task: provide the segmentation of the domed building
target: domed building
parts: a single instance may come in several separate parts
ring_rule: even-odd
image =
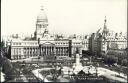
[[[41,10],[37,17],[37,22],[48,22],[47,15],[45,13],[43,8],[41,8]]]
[[[37,17],[36,27],[35,34],[34,36],[37,41],[40,37],[41,40],[43,37],[49,36],[49,32],[47,28],[48,26],[48,20],[43,8],[41,8],[41,10]]]
[[[81,55],[82,53],[82,41],[76,41],[71,39],[65,38],[67,39],[57,39],[53,37],[52,38],[50,32],[49,34],[48,25],[48,19],[46,14],[43,8],[42,7],[37,17],[36,26],[35,32],[34,33],[34,37],[33,37],[22,39],[20,41],[16,39],[12,39],[9,41],[7,41],[7,45],[8,51],[10,58],[10,59],[15,60],[25,59],[31,57],[37,56],[41,56],[45,58],[48,58],[53,57],[52,60],[54,60],[53,58],[55,57],[60,58],[58,57],[62,58],[66,58],[68,59],[70,57],[74,56],[75,51],[77,47],[79,48],[80,52]]]

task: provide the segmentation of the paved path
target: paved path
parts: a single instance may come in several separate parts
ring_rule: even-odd
[[[105,68],[99,67],[97,67],[97,75],[99,76],[103,76],[107,78],[115,81],[126,82],[127,82],[127,76],[125,74],[121,73],[119,75],[119,73]],[[90,67],[89,72],[92,74],[96,73],[95,67],[93,66],[91,67]],[[87,73],[88,73],[88,68],[89,66],[84,66],[84,72]],[[117,78],[117,76],[118,76],[118,77]],[[120,76],[120,77],[119,78],[119,76]]]
[[[102,68],[101,67],[98,67],[98,74],[99,76],[103,76],[109,79],[116,80],[116,81],[120,81],[120,82],[127,82],[127,76],[124,75],[123,73],[121,73],[120,74],[118,72],[112,71],[108,69]],[[121,77],[117,77],[116,75],[121,76]],[[122,77],[122,78],[121,78]]]
[[[43,68],[41,69],[37,69],[32,71],[33,74],[38,78],[45,82],[52,82],[48,80],[39,72],[43,70],[48,70],[52,68]]]

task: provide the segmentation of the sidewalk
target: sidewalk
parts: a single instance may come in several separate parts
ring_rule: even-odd
[[[32,71],[33,74],[38,78],[41,79],[42,81],[44,81],[44,82],[52,82],[46,79],[40,72],[41,70],[45,70],[44,68],[43,69],[37,69]],[[48,68],[49,69],[49,68]],[[47,70],[47,69],[46,70]]]
[[[116,80],[116,81],[120,81],[120,82],[127,82],[127,76],[126,76],[122,73],[119,74],[118,72],[112,71],[111,70],[100,67],[98,68],[98,74],[99,76],[104,76],[109,79]],[[121,76],[121,77],[117,77],[116,75]],[[122,78],[121,78],[122,77]]]

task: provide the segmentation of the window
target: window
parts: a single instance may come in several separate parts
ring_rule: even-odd
[[[21,56],[19,56],[19,59],[21,59]]]
[[[21,43],[18,44],[21,45]]]

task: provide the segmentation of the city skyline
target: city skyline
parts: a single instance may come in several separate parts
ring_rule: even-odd
[[[16,33],[23,33],[31,35],[35,30],[37,17],[39,12],[40,12],[41,6],[43,6],[45,11],[48,18],[48,22],[49,24],[48,28],[50,32],[50,33],[54,33],[71,34],[89,34],[93,32],[96,32],[99,28],[103,28],[104,24],[104,19],[106,15],[107,19],[107,23],[108,29],[113,30],[116,32],[126,32],[127,28],[126,9],[127,8],[126,5],[127,5],[126,0],[118,0],[120,1],[112,0],[114,1],[106,0],[99,0],[96,2],[97,1],[88,0],[84,1],[84,0],[77,1],[79,0],[56,0],[52,1],[48,0],[34,0],[30,2],[30,0],[24,1],[26,0],[12,0],[11,2],[8,0],[2,0],[2,17],[1,22],[2,20],[2,26],[1,24],[2,35],[4,35]]]

